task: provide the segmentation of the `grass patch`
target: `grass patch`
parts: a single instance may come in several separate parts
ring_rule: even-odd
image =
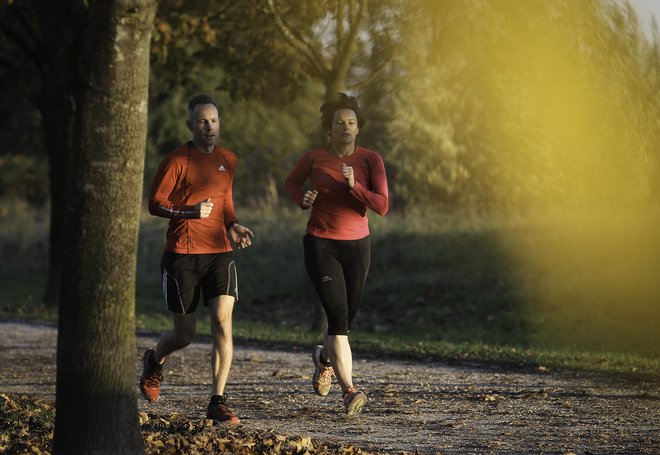
[[[533,253],[541,240],[550,252],[565,239],[548,236],[548,227],[526,221],[478,220],[429,214],[403,215],[391,214],[383,218],[372,215],[372,264],[362,304],[352,331],[352,344],[360,354],[386,355],[416,359],[504,364],[523,367],[566,368],[647,376],[660,375],[658,363],[660,340],[654,325],[660,318],[660,308],[644,298],[659,300],[660,295],[633,295],[618,306],[603,287],[585,293],[583,284],[596,270],[577,253],[569,254],[565,248],[557,260],[562,271],[561,282],[552,284],[557,271],[547,270],[546,262],[530,260],[523,265],[512,250]],[[302,240],[307,213],[294,209],[283,209],[273,213],[244,209],[239,212],[242,222],[256,232],[254,246],[236,253],[239,273],[240,299],[235,308],[234,327],[237,342],[307,348],[320,340],[320,334],[310,331],[316,297],[304,273]],[[47,250],[43,223],[29,222],[30,216],[19,216],[22,228],[18,230],[10,216],[0,223],[0,248],[9,249],[13,244],[16,261],[0,264],[0,284],[3,288],[0,304],[0,317],[56,319],[56,312],[44,309],[39,300],[45,283]],[[161,332],[170,328],[170,319],[162,301],[159,264],[167,222],[143,213],[138,249],[136,308],[137,328]],[[599,253],[599,263],[611,274],[621,251],[600,251],[595,243],[591,248]],[[199,333],[208,335],[208,319],[205,311],[200,311]],[[552,299],[534,294],[534,289],[543,289]],[[584,243],[589,237],[586,231],[579,240]]]
[[[355,357],[394,358],[430,362],[438,361],[453,364],[466,364],[487,367],[500,367],[545,372],[564,370],[620,375],[632,379],[657,381],[660,376],[660,359],[643,355],[599,350],[585,350],[577,347],[560,349],[537,346],[525,346],[509,344],[492,344],[476,341],[471,342],[452,339],[432,339],[425,335],[419,336],[407,334],[386,334],[370,332],[356,332],[351,335],[351,345]],[[237,321],[234,325],[234,336],[236,344],[255,345],[274,348],[298,350],[309,350],[324,339],[322,333],[310,330],[307,326],[280,326],[258,322]],[[210,336],[208,316],[200,317],[198,332],[201,337]],[[169,323],[164,323],[159,330],[169,329]]]

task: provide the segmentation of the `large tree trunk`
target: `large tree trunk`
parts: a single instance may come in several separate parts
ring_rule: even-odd
[[[77,114],[78,143],[70,210],[67,259],[63,276],[58,329],[56,415],[54,439],[54,454],[135,454],[144,452],[137,417],[135,354],[135,270],[146,134],[150,35],[156,6],[156,0],[98,0],[90,5],[90,25],[86,33],[82,69],[84,84]]]

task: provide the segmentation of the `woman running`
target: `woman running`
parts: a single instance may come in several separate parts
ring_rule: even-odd
[[[335,376],[343,392],[343,401],[347,415],[358,414],[367,402],[367,395],[352,382],[352,355],[348,335],[359,305],[370,263],[370,246],[367,207],[382,216],[388,211],[388,191],[384,162],[378,153],[356,145],[356,138],[365,120],[354,97],[341,93],[336,100],[326,102],[321,107],[321,124],[330,137],[330,145],[324,149],[312,150],[305,153],[286,179],[285,188],[295,203],[303,209],[312,208],[303,242],[305,266],[309,277],[318,295],[328,320],[328,326],[324,344],[316,346],[312,355],[315,366],[313,385],[316,393],[324,397],[328,394]],[[305,190],[303,186],[309,178],[311,189]]]

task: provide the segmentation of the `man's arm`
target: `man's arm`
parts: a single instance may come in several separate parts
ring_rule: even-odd
[[[151,215],[167,218],[205,218],[209,216],[213,208],[213,204],[208,197],[194,205],[172,203],[170,199],[175,190],[181,174],[181,170],[177,167],[176,160],[170,156],[166,156],[161,162],[152,182],[148,204],[149,211]]]

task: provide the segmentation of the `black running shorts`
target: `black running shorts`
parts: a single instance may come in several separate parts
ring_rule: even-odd
[[[238,301],[238,288],[236,267],[232,253],[196,254],[181,254],[169,252],[164,252],[161,263],[162,284],[165,301],[169,310],[175,313],[182,314],[194,313],[196,311],[201,290],[205,306],[210,299],[223,295],[233,296]]]

